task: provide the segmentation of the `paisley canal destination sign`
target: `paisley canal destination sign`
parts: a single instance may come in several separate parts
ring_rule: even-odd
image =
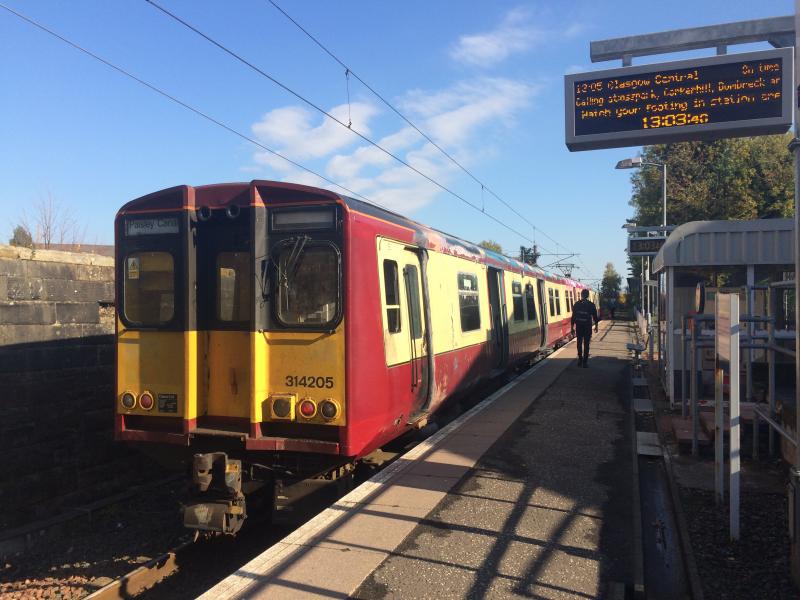
[[[792,47],[742,53],[576,74],[565,76],[566,146],[572,151],[694,140],[711,140],[730,137],[783,133],[790,127],[792,120],[792,94],[793,64]]]

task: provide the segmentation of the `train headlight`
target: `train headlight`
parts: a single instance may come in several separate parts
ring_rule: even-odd
[[[152,409],[154,405],[154,400],[153,396],[150,392],[146,391],[140,394],[139,399],[139,404],[141,408],[148,411]]]
[[[300,402],[299,409],[300,413],[304,418],[309,419],[313,418],[317,412],[317,405],[313,400],[309,398],[305,398]]]
[[[271,417],[275,419],[289,420],[293,420],[295,415],[295,407],[296,397],[292,394],[275,394],[270,396],[270,407]]]
[[[332,420],[338,417],[340,410],[338,404],[334,401],[330,399],[326,399],[321,402],[319,410],[323,418],[327,420]]]
[[[136,404],[136,398],[134,394],[130,392],[124,392],[121,397],[120,401],[123,408],[129,410],[134,408]]]

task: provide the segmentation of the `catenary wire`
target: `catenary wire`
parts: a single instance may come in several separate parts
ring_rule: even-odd
[[[274,0],[266,0],[322,50],[344,69],[347,74],[353,77],[358,81],[401,119],[411,127],[449,160],[474,181],[481,186],[482,191],[485,190],[534,229],[555,243],[555,240],[538,227],[495,192],[442,147],[382,95],[363,79],[348,65],[289,14]]]
[[[232,50],[159,4],[153,0],[144,0],[149,4],[207,41],[276,85],[302,102],[353,133],[366,142],[419,175],[440,189],[481,213],[508,230],[533,243],[531,238],[510,226],[459,194],[420,170],[367,136],[361,133],[318,105],[280,81]],[[536,230],[559,246],[558,242],[528,221],[523,215],[519,215]],[[493,195],[492,191],[486,188]]]
[[[296,167],[319,178],[329,184],[339,188],[352,195],[379,206],[388,209],[367,197],[344,186],[270,148],[206,113],[185,102],[143,79],[140,78],[123,68],[100,56],[33,19],[0,2],[0,8],[92,58],[163,97],[242,139],[262,149]],[[504,223],[489,213],[484,213],[488,217],[510,231],[523,238],[532,241],[525,235]]]
[[[0,7],[12,14],[96,60],[125,76],[148,88],[154,92],[235,135],[284,160],[290,164],[320,178],[324,181],[366,201],[374,203],[372,200],[340,184],[270,148],[204,112],[194,107],[152,84],[140,78],[121,67],[107,60],[21,13],[0,2]]]

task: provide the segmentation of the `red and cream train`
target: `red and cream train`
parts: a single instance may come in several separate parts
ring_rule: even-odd
[[[368,203],[310,187],[265,181],[171,188],[128,202],[116,217],[117,299],[117,384],[116,439],[149,445],[154,453],[191,463],[197,495],[185,508],[184,522],[195,529],[234,533],[245,517],[244,493],[310,479],[329,480],[348,471],[355,461],[421,424],[448,402],[485,380],[510,369],[569,338],[571,307],[584,286],[460,240]]]

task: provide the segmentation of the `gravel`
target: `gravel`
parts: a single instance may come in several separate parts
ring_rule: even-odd
[[[727,507],[717,507],[714,502],[714,492],[692,488],[681,488],[681,496],[695,558],[706,599],[749,600],[754,598],[795,599],[800,597],[790,578],[787,499],[785,494],[748,492],[741,495],[741,539],[737,544],[729,541],[729,520]]]
[[[83,597],[179,543],[187,535],[179,516],[179,501],[184,483],[180,481],[149,490],[122,502],[100,509],[85,517],[66,523],[61,534],[55,535],[38,549],[6,559],[0,566],[0,598],[11,600],[32,598],[39,599],[74,599]]]

